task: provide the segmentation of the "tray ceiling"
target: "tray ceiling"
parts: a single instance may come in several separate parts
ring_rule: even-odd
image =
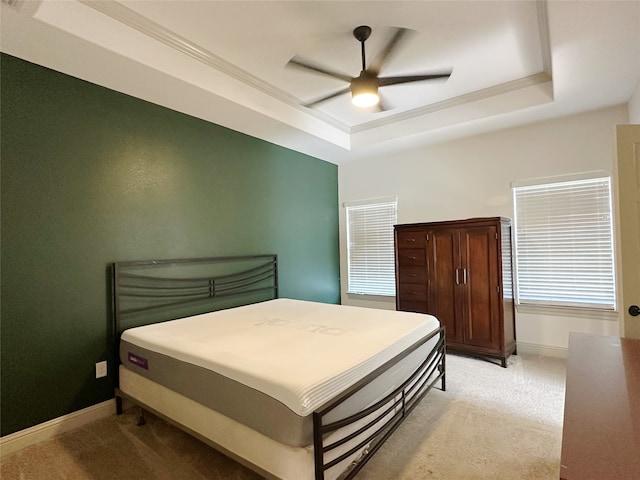
[[[467,135],[562,114],[626,102],[640,76],[640,4],[636,2],[450,1],[170,1],[54,0],[38,1],[2,0],[2,50],[18,57],[334,162],[382,151]],[[366,43],[367,55],[371,60],[387,41],[395,26],[410,29],[412,33],[383,67],[381,75],[408,75],[453,70],[450,79],[382,87],[380,92],[388,109],[382,112],[354,107],[347,93],[308,109],[302,104],[348,86],[339,80],[285,66],[294,54],[351,76],[360,74],[360,46],[351,33],[360,24],[370,25],[374,33]],[[588,98],[597,85],[614,87],[597,101]]]

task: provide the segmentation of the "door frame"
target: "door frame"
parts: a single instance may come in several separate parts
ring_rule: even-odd
[[[629,263],[623,261],[623,228],[628,236],[628,229],[635,230],[636,240],[640,243],[640,224],[632,227],[622,225],[622,215],[621,211],[623,203],[633,202],[633,187],[634,177],[640,183],[640,171],[636,171],[634,176],[620,168],[620,161],[631,161],[635,152],[636,158],[640,158],[640,125],[617,125],[614,129],[614,153],[613,178],[614,187],[613,191],[615,215],[617,290],[617,301],[619,316],[619,335],[623,337],[629,336],[640,338],[640,317],[632,317],[628,312],[628,307],[633,303],[638,304],[640,298],[629,298],[635,285],[640,285],[640,276]],[[631,327],[630,327],[631,322],[638,322]],[[626,264],[627,271],[623,270]],[[635,279],[632,275],[638,275]],[[638,260],[633,258],[633,262]]]

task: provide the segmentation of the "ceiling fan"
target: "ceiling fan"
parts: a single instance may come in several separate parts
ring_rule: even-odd
[[[410,30],[403,28],[396,28],[394,34],[374,61],[367,68],[365,53],[365,42],[370,36],[372,31],[371,27],[363,25],[355,28],[353,32],[354,37],[361,43],[361,51],[362,69],[358,77],[351,77],[347,75],[313,63],[296,56],[289,61],[287,66],[300,68],[322,74],[348,82],[349,86],[325,96],[303,104],[306,107],[312,107],[320,103],[346,93],[351,92],[353,104],[359,107],[370,107],[378,104],[380,110],[386,110],[381,102],[378,92],[379,87],[436,79],[449,78],[452,72],[451,71],[436,73],[399,76],[379,77],[380,70]]]

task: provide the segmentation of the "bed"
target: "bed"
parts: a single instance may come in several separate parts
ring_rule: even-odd
[[[276,254],[247,256],[124,262],[113,264],[114,335],[119,363],[116,396],[119,414],[124,398],[169,421],[267,478],[299,480],[352,478],[425,395],[437,384],[445,390],[445,351],[444,328],[430,315],[353,307],[282,298],[278,294],[278,267]]]

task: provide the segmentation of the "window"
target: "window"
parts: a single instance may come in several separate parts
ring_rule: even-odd
[[[347,240],[348,272],[348,288],[348,293],[391,296],[395,295],[394,233],[393,227],[397,221],[397,202],[394,198],[374,201],[351,203],[345,204],[346,210]]]
[[[584,179],[537,185],[514,187],[516,292],[518,304],[538,304],[606,309],[615,309],[615,286],[610,179],[606,177]]]

